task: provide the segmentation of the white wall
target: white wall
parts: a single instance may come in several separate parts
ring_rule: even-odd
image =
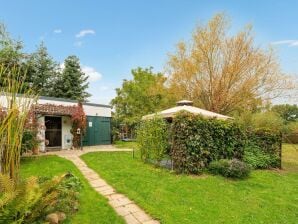
[[[70,149],[72,146],[72,141],[73,135],[72,137],[71,131],[72,125],[71,118],[67,116],[63,116],[62,119],[62,149]]]
[[[39,125],[38,133],[37,134],[37,138],[41,141],[39,145],[39,151],[41,152],[45,152],[45,118],[46,117],[42,116],[37,118],[39,119],[37,120]]]

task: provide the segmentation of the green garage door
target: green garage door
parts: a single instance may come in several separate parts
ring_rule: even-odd
[[[85,146],[100,145],[107,144],[111,144],[111,139],[110,124],[111,118],[107,117],[89,116],[87,116],[87,124],[86,133],[84,137],[83,144]]]

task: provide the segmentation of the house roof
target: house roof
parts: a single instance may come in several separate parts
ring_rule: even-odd
[[[33,111],[38,114],[47,115],[51,115],[64,116],[62,115],[70,116],[72,115],[74,110],[77,107],[75,106],[68,106],[49,104],[36,104],[34,105],[33,106]]]
[[[197,115],[201,115],[204,117],[215,118],[224,120],[228,119],[232,119],[232,117],[227,116],[213,112],[196,107],[187,105],[181,105],[183,106],[178,106],[168,109],[152,114],[146,115],[142,117],[143,120],[150,119],[154,117],[155,116],[160,116],[164,118],[171,118],[175,117],[176,114],[182,111],[184,111]]]
[[[53,101],[69,102],[75,103],[79,103],[78,102],[77,100],[74,100],[63,98],[50,97],[44,96],[40,96],[39,99]],[[98,107],[102,107],[111,108],[111,106],[110,105],[100,104],[93,103],[87,102],[82,102],[83,105],[93,106]]]

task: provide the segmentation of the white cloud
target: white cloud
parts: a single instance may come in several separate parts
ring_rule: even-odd
[[[76,38],[80,38],[85,36],[89,34],[92,35],[96,34],[95,33],[95,31],[91,29],[87,29],[85,30],[81,30],[77,35],[76,33]]]
[[[55,34],[59,34],[62,33],[62,30],[60,29],[56,29],[53,31]]]
[[[298,39],[294,39],[296,40],[283,40],[271,42],[272,45],[283,45],[294,46],[298,46]]]
[[[88,66],[82,66],[82,70],[88,77],[89,75],[88,81],[93,82],[100,80],[102,78],[102,74],[97,71],[96,70],[95,68]]]
[[[109,87],[107,86],[101,86],[100,89],[100,91],[104,91],[109,90]]]

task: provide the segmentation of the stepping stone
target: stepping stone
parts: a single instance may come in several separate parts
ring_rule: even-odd
[[[132,213],[128,212],[130,211],[128,210],[123,206],[120,206],[120,207],[115,208],[116,212],[121,216],[125,216]]]
[[[113,187],[112,187],[103,179],[95,172],[87,166],[85,162],[78,157],[83,153],[77,155],[57,154],[58,155],[69,160],[73,162],[85,177],[93,188],[99,193],[108,199],[111,206],[117,213],[119,215],[124,218],[127,224],[159,224],[159,221],[153,219],[144,211],[132,201],[124,195],[117,193]]]
[[[122,198],[126,197],[122,194],[115,193],[115,194],[110,195],[109,198],[111,200],[120,199],[118,198]]]
[[[122,206],[129,205],[127,204],[132,204],[132,201],[125,197],[123,198],[116,199],[114,200],[110,200],[109,202],[112,206],[116,208]]]
[[[124,207],[130,211],[130,213],[133,213],[138,212],[143,210],[140,208],[135,204],[129,204]]]
[[[140,224],[140,223],[133,215],[129,214],[129,215],[124,216],[124,218],[127,224]]]
[[[139,211],[137,212],[136,212],[132,214],[136,219],[142,223],[146,221],[149,221],[153,219],[149,216],[143,211]]]
[[[106,190],[107,187],[109,187],[109,185],[106,185],[108,184],[104,181],[96,179],[92,179],[94,180],[89,180],[89,182],[91,185],[93,187],[98,189],[98,191],[105,190]],[[106,188],[103,188],[104,187]]]

